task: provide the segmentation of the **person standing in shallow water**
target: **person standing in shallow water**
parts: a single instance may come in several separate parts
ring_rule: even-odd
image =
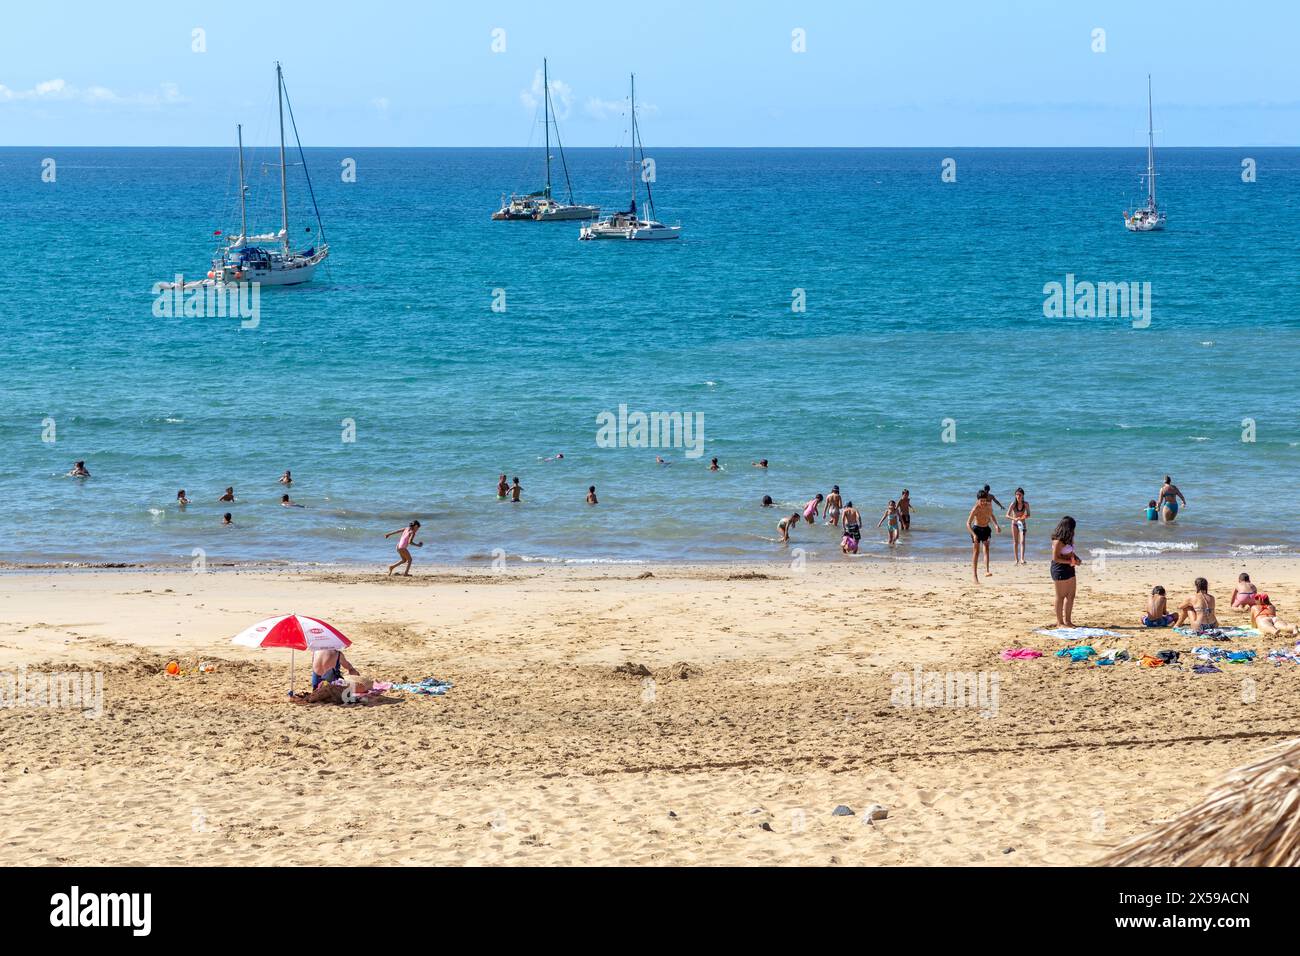
[[[1175,521],[1181,504],[1184,508],[1187,502],[1180,490],[1172,481],[1171,476],[1166,475],[1162,486],[1158,494],[1158,498],[1161,520],[1167,523]]]
[[[912,506],[910,498],[910,491],[904,488],[897,502],[900,522],[902,531],[909,531]]]
[[[967,527],[971,537],[973,549],[972,556],[972,563],[975,582],[979,584],[978,567],[979,556],[982,547],[986,566],[986,576],[991,576],[990,561],[990,542],[992,530],[989,526],[990,521],[996,527],[999,534],[1001,529],[993,510],[990,492],[982,489],[977,494],[977,500],[968,516]]]
[[[1056,627],[1074,627],[1072,616],[1077,588],[1076,568],[1083,563],[1076,553],[1074,542],[1076,519],[1065,515],[1057,525],[1052,537],[1052,551],[1050,574],[1055,586],[1055,605]]]
[[[509,492],[509,483],[505,474],[500,474],[497,486],[497,497],[501,500],[505,500]]]
[[[1012,532],[1014,563],[1018,565],[1026,564],[1025,555],[1025,544],[1027,529],[1027,522],[1031,514],[1030,508],[1025,498],[1025,493],[1023,488],[1018,487],[1015,492],[1015,497],[1006,512],[1007,519],[1011,522]]]

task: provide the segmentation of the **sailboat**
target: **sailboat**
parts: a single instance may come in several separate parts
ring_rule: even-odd
[[[329,248],[324,239],[324,232],[290,103],[289,116],[312,200],[320,242],[294,251],[289,236],[287,169],[284,117],[287,98],[280,62],[276,62],[276,69],[279,122],[279,147],[281,226],[279,233],[252,235],[248,234],[247,195],[241,125],[237,127],[239,178],[240,231],[238,236],[225,242],[214,255],[206,280],[185,284],[187,288],[199,285],[224,285],[248,281],[267,286],[286,286],[303,284],[312,280],[316,267],[328,256]]]
[[[669,226],[655,219],[654,201],[649,180],[644,181],[648,216],[639,216],[637,207],[638,185],[637,170],[644,165],[644,149],[640,137],[635,105],[635,77],[633,73],[630,90],[631,118],[630,157],[631,187],[630,208],[625,211],[620,211],[581,228],[579,239],[584,240],[608,239],[641,240],[663,240],[680,238],[682,227],[678,225]],[[641,162],[637,158],[639,149]]]
[[[1151,78],[1148,74],[1148,164],[1146,176],[1147,186],[1147,200],[1146,205],[1135,210],[1132,214],[1124,213],[1125,226],[1130,232],[1145,232],[1163,230],[1166,220],[1166,214],[1158,208],[1156,201],[1154,154],[1151,84]]]
[[[595,219],[599,214],[599,207],[574,203],[572,186],[560,137],[558,121],[552,119],[552,103],[549,82],[548,61],[544,58],[543,70],[546,184],[544,189],[523,196],[511,195],[508,200],[503,197],[501,208],[492,216],[492,220],[566,221]],[[552,158],[550,148],[550,134],[553,121],[555,126],[556,141],[565,180],[567,203],[560,203],[554,199],[552,193]]]

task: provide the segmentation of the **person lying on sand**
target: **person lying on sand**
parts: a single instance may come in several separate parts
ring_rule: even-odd
[[[312,662],[312,670],[311,685],[314,692],[321,683],[329,683],[341,679],[344,671],[352,675],[359,675],[359,671],[348,660],[341,650],[331,649],[314,651]]]
[[[1264,594],[1258,604],[1251,607],[1251,612],[1252,625],[1263,634],[1271,636],[1280,636],[1295,637],[1300,636],[1300,628],[1279,618],[1275,607]]]
[[[1181,626],[1187,623],[1199,630],[1220,626],[1215,611],[1215,598],[1209,593],[1208,582],[1204,577],[1197,577],[1194,583],[1195,593],[1180,607],[1176,625]]]
[[[1167,611],[1167,594],[1164,587],[1158,585],[1153,588],[1147,604],[1146,612],[1142,620],[1143,626],[1154,627],[1166,627],[1171,625],[1177,617]]]

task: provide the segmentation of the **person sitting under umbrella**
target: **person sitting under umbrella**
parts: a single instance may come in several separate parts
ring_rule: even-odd
[[[322,683],[329,684],[336,680],[341,679],[343,670],[352,675],[359,675],[359,672],[339,649],[321,649],[314,652],[311,680],[311,684],[313,692]]]

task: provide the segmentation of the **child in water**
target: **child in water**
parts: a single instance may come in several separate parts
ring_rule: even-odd
[[[900,523],[898,507],[896,500],[890,500],[877,526],[878,528],[887,523],[888,543],[891,547],[897,543],[900,531]]]
[[[596,493],[596,488],[594,485],[589,487],[589,490],[586,499],[586,503],[589,505],[594,505],[598,504],[598,501]]]
[[[817,493],[805,506],[803,514],[804,520],[810,524],[814,523],[824,498],[823,494]]]
[[[1169,627],[1174,621],[1176,616],[1167,612],[1167,595],[1164,587],[1158,585],[1153,588],[1149,598],[1146,612],[1142,620],[1143,625],[1147,627]]]
[[[1148,521],[1157,521],[1159,518],[1157,503],[1154,499],[1149,501],[1145,514]]]
[[[1247,608],[1255,604],[1259,596],[1257,587],[1251,582],[1249,574],[1244,572],[1239,575],[1238,582],[1232,593],[1231,606],[1235,608]]]
[[[519,503],[521,499],[522,488],[519,479],[516,475],[513,479],[513,483],[510,489],[511,495],[511,499],[513,503]]]
[[[68,476],[85,478],[92,477],[86,466],[84,460],[75,461],[73,468],[67,474]]]
[[[187,497],[184,488],[177,491],[177,504],[179,508],[183,510],[190,503],[190,499]]]
[[[497,495],[498,499],[503,500],[507,497],[509,490],[509,483],[505,474],[500,474],[497,486]]]
[[[859,549],[861,517],[859,512],[854,505],[852,501],[848,501],[845,505],[842,512],[843,524],[843,537],[841,543],[841,551],[846,554],[857,554]]]
[[[228,487],[223,495],[218,499],[219,503],[228,503],[236,501],[234,493],[233,487]]]
[[[791,528],[799,523],[800,517],[796,512],[788,517],[781,519],[777,526],[780,534],[780,539],[781,543],[788,543],[790,538],[790,532]]]
[[[228,526],[233,525],[233,520],[232,515],[229,511],[223,514],[222,526]]]

